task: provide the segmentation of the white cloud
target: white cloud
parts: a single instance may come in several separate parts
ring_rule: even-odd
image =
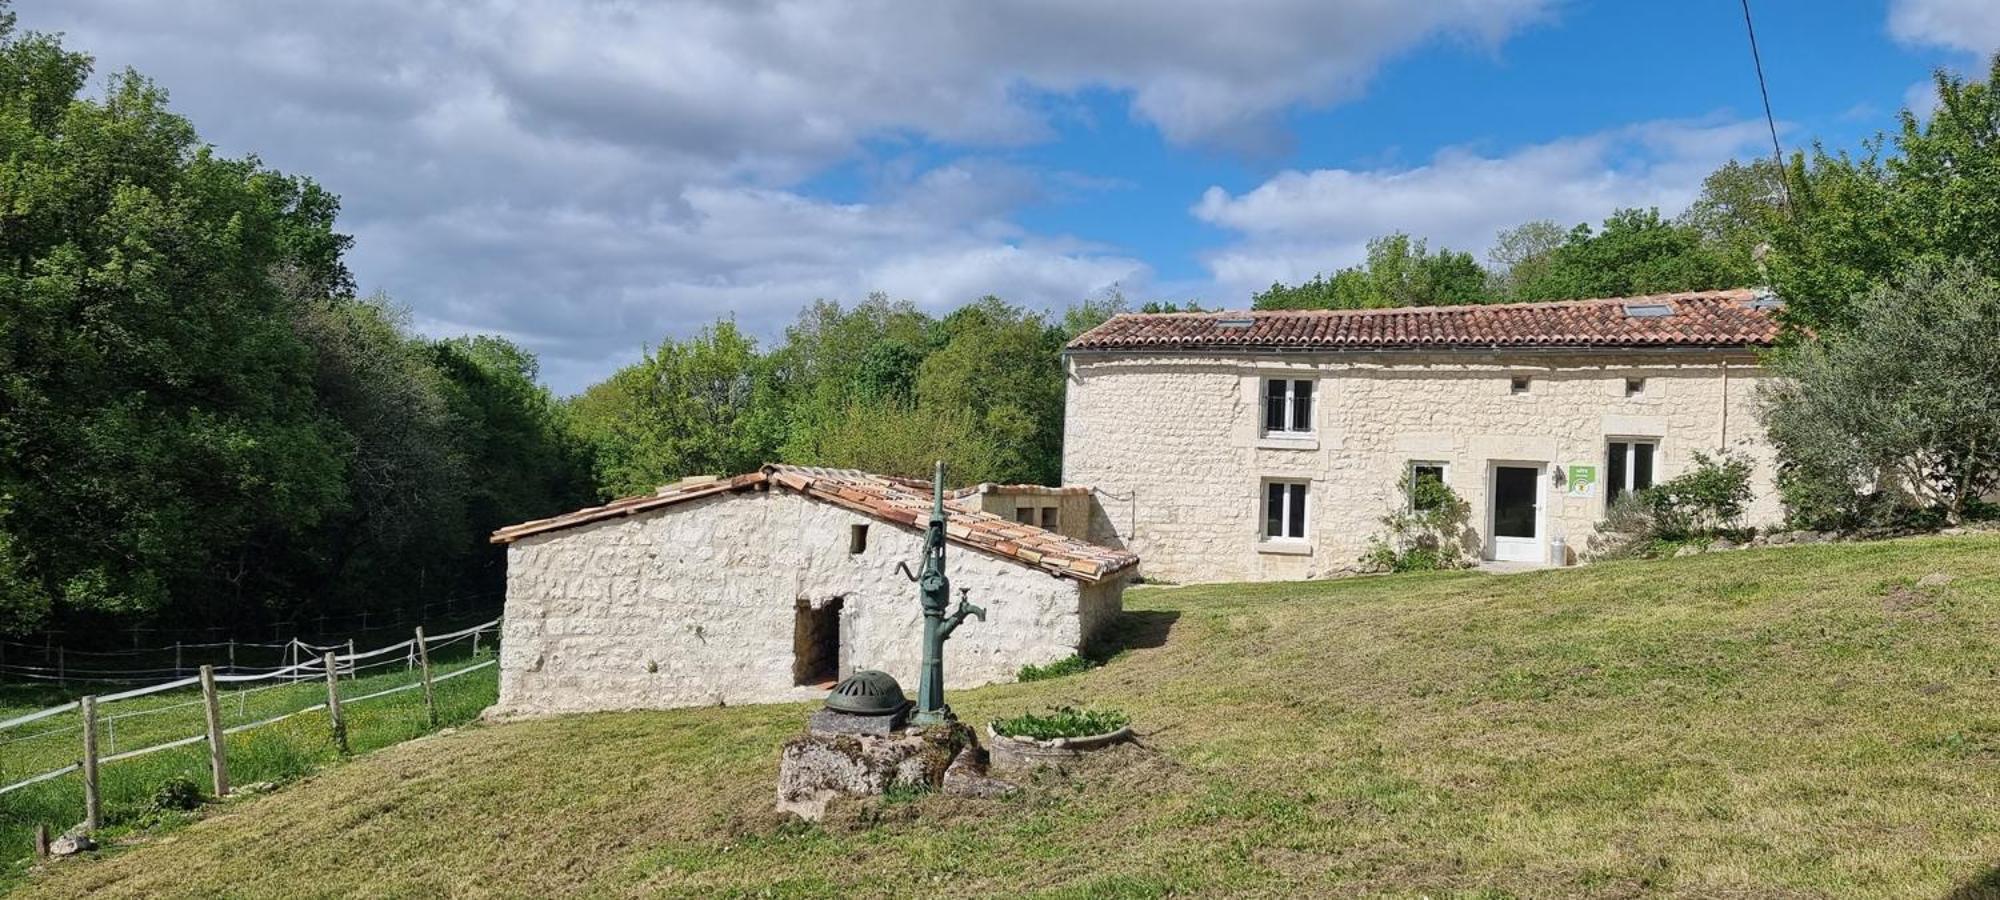
[[[2000,50],[2000,4],[1989,0],[1893,0],[1889,14],[1889,31],[1896,39],[1910,44],[1933,44],[1982,55]]]
[[[17,0],[22,28],[67,31],[69,45],[96,54],[106,69],[133,66],[163,84],[204,136],[229,154],[253,152],[283,170],[311,175],[342,196],[358,280],[408,302],[426,328],[506,332],[542,353],[553,385],[579,388],[646,343],[728,313],[768,335],[815,295],[852,299],[879,288],[940,305],[987,291],[1035,305],[1068,301],[1118,279],[1145,281],[1147,268],[1117,251],[1058,235],[1026,234],[1010,221],[1023,205],[1066,191],[1104,190],[1087,179],[978,163],[981,153],[1049,138],[1053,109],[1082,94],[1110,91],[1172,142],[1260,151],[1283,145],[1282,114],[1353,97],[1383,61],[1440,38],[1489,47],[1539,19],[1556,0],[1258,0],[1248,3],[1034,0],[1018,3],[762,0],[632,4],[602,0],[436,1]],[[830,203],[801,186],[826,169],[912,144],[970,160],[882,178],[854,203]]]
[[[1284,172],[1239,195],[1211,186],[1191,210],[1198,219],[1240,233],[1239,242],[1205,257],[1222,302],[1241,304],[1250,293],[1277,281],[1292,283],[1363,260],[1367,239],[1398,230],[1483,257],[1498,230],[1536,219],[1550,219],[1565,225],[1598,221],[1617,207],[1658,207],[1666,216],[1679,212],[1698,194],[1701,180],[1719,164],[1735,156],[1757,152],[1765,128],[1760,121],[1653,122],[1521,148],[1505,155],[1488,156],[1463,148],[1447,148],[1425,164],[1409,168],[1341,169]]]

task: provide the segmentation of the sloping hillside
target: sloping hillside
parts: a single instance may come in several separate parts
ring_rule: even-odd
[[[1984,537],[1776,549],[1512,576],[1456,575],[1137,591],[1130,597],[1132,650],[1084,676],[955,693],[954,704],[971,719],[1075,699],[1129,710],[1153,748],[996,803],[933,797],[849,810],[820,828],[789,825],[769,813],[778,744],[803,722],[802,705],[586,716],[465,730],[384,750],[106,859],[58,865],[23,888],[27,896],[738,894],[792,896],[952,893],[1069,896],[1208,894],[1939,896],[2000,883],[2000,538]]]

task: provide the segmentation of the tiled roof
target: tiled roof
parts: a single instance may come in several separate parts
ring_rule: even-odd
[[[1422,349],[1646,347],[1734,347],[1771,345],[1779,335],[1775,304],[1758,301],[1758,291],[1737,289],[1584,300],[1474,306],[1420,307],[1356,310],[1288,310],[1118,315],[1069,342],[1069,350],[1358,349]]]
[[[704,497],[757,490],[784,489],[898,525],[920,530],[928,523],[932,501],[928,483],[850,470],[768,464],[758,471],[726,479],[682,484],[651,494],[617,500],[604,505],[499,529],[490,537],[493,543],[506,544],[529,536],[641,513]],[[1097,582],[1137,565],[1138,557],[1131,553],[1098,546],[1030,525],[1014,522],[988,513],[948,508],[947,540],[1054,574],[1086,582]]]

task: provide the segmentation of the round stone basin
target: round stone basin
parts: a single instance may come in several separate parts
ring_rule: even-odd
[[[1096,735],[1042,740],[998,734],[989,722],[986,728],[990,743],[989,752],[992,769],[1006,771],[1019,771],[1077,762],[1089,753],[1124,743],[1133,737],[1132,728],[1128,725],[1111,732]]]

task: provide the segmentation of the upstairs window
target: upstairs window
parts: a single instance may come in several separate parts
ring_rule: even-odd
[[[1018,524],[1032,525],[1036,524],[1037,509],[1032,506],[1017,506],[1015,513],[1015,519]]]
[[[1615,500],[1622,494],[1640,491],[1652,486],[1654,482],[1654,467],[1657,445],[1655,441],[1619,440],[1609,442],[1606,468],[1607,502]]]
[[[1627,377],[1624,381],[1625,386],[1624,393],[1627,398],[1638,398],[1644,396],[1646,389],[1646,379],[1642,377]]]
[[[1531,377],[1523,375],[1512,376],[1510,383],[1510,393],[1517,395],[1522,395],[1529,394],[1531,390]]]
[[[1268,540],[1303,540],[1306,535],[1307,495],[1307,484],[1303,482],[1287,482],[1275,481],[1266,483],[1264,503],[1265,522],[1264,537]]]
[[[1308,379],[1265,379],[1264,384],[1264,433],[1269,434],[1307,434],[1313,432],[1313,381]]]
[[[1040,527],[1046,530],[1053,531],[1058,530],[1059,522],[1059,508],[1054,506],[1045,506],[1040,509]]]

